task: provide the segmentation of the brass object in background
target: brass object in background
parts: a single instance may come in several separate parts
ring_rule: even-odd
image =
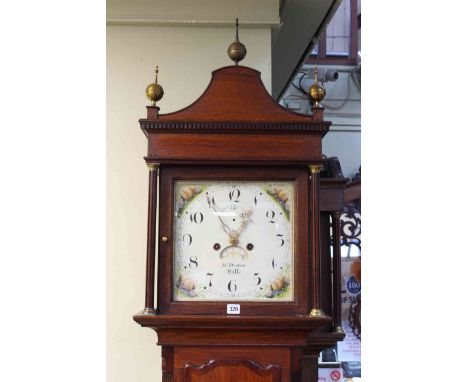
[[[309,314],[309,316],[316,317],[318,317],[325,316],[325,315],[321,309],[312,309]]]
[[[313,106],[316,107],[320,107],[320,103],[324,98],[326,95],[326,91],[323,87],[318,84],[318,71],[317,67],[315,67],[314,72],[314,84],[310,87],[309,92],[310,95],[313,101]]]
[[[168,242],[168,238],[164,236],[160,239],[164,242]]]
[[[234,42],[229,45],[227,52],[229,57],[234,61],[237,66],[238,62],[244,59],[247,53],[247,50],[244,44],[239,41],[238,32],[238,18],[236,18],[236,38]]]
[[[156,106],[156,102],[163,98],[164,92],[163,88],[158,84],[157,75],[158,77],[158,67],[157,65],[155,72],[156,73],[155,82],[148,85],[145,92],[148,99],[152,101],[152,106]]]

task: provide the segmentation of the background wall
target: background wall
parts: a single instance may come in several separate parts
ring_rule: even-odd
[[[154,80],[155,65],[159,65],[159,83],[164,87],[165,95],[159,104],[162,113],[172,112],[188,105],[198,98],[209,83],[212,70],[232,64],[226,53],[227,47],[234,39],[234,27],[217,27],[200,24],[196,26],[151,26],[134,23],[124,25],[110,23],[107,27],[107,377],[109,382],[155,382],[161,379],[160,348],[156,346],[157,335],[151,330],[142,328],[132,320],[132,316],[144,308],[148,171],[143,159],[146,153],[146,139],[139,128],[138,119],[145,117],[147,101],[144,92],[147,85]],[[271,28],[257,25],[253,27],[243,27],[240,31],[240,39],[247,46],[248,52],[243,64],[261,71],[266,88],[271,90]]]

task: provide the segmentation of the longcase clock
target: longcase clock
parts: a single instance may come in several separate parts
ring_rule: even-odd
[[[237,39],[228,52],[237,64],[214,71],[208,89],[191,105],[175,113],[161,114],[155,103],[147,108],[147,118],[139,120],[141,127],[148,139],[149,197],[146,288],[145,309],[133,317],[141,326],[155,329],[162,350],[163,381],[184,382],[239,381],[266,382],[317,381],[317,361],[320,351],[333,345],[344,337],[340,327],[337,299],[340,291],[339,262],[329,257],[330,222],[336,222],[335,215],[342,208],[343,180],[321,178],[326,172],[326,162],[321,151],[322,139],[331,124],[323,120],[323,109],[316,103],[312,116],[294,113],[278,105],[264,88],[259,71],[238,65],[246,50]],[[146,90],[155,102],[163,93],[157,82]],[[339,225],[333,223],[332,232],[339,232]],[[157,297],[154,287],[157,282]]]

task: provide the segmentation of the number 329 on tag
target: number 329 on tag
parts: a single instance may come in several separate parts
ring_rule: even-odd
[[[240,304],[227,304],[227,314],[236,315],[240,314]]]

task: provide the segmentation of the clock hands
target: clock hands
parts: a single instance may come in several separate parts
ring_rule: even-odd
[[[238,244],[240,235],[251,220],[252,212],[253,214],[252,207],[242,212],[238,215],[241,220],[240,225],[238,229],[233,229],[226,224],[221,217],[221,213],[216,209],[215,203],[213,198],[210,198],[208,194],[206,194],[206,198],[209,206],[213,210],[220,221],[221,222],[221,226],[223,230],[229,237],[229,243],[234,246]]]
[[[251,208],[250,208],[245,211],[239,214],[240,219],[241,217],[241,222],[240,226],[238,230],[234,230],[235,236],[236,234],[237,242],[240,235],[244,229],[251,220],[251,217],[253,212]]]
[[[220,215],[219,211],[217,211],[215,206],[214,199],[209,197],[208,193],[206,193],[206,198],[209,206],[215,213],[215,214],[218,218],[220,220],[223,231],[231,238],[234,234],[234,232],[222,219]]]
[[[244,252],[243,249],[237,246],[239,236],[244,224],[243,219],[241,222],[241,229],[237,230],[232,229],[225,223],[221,217],[221,213],[217,210],[215,205],[214,198],[209,197],[208,193],[206,193],[206,197],[209,207],[213,210],[215,214],[218,218],[221,224],[223,230],[229,237],[229,242],[231,245],[223,249],[220,254],[220,258],[224,258],[228,256],[236,255],[239,249]],[[246,253],[239,253],[244,260],[247,255]]]

